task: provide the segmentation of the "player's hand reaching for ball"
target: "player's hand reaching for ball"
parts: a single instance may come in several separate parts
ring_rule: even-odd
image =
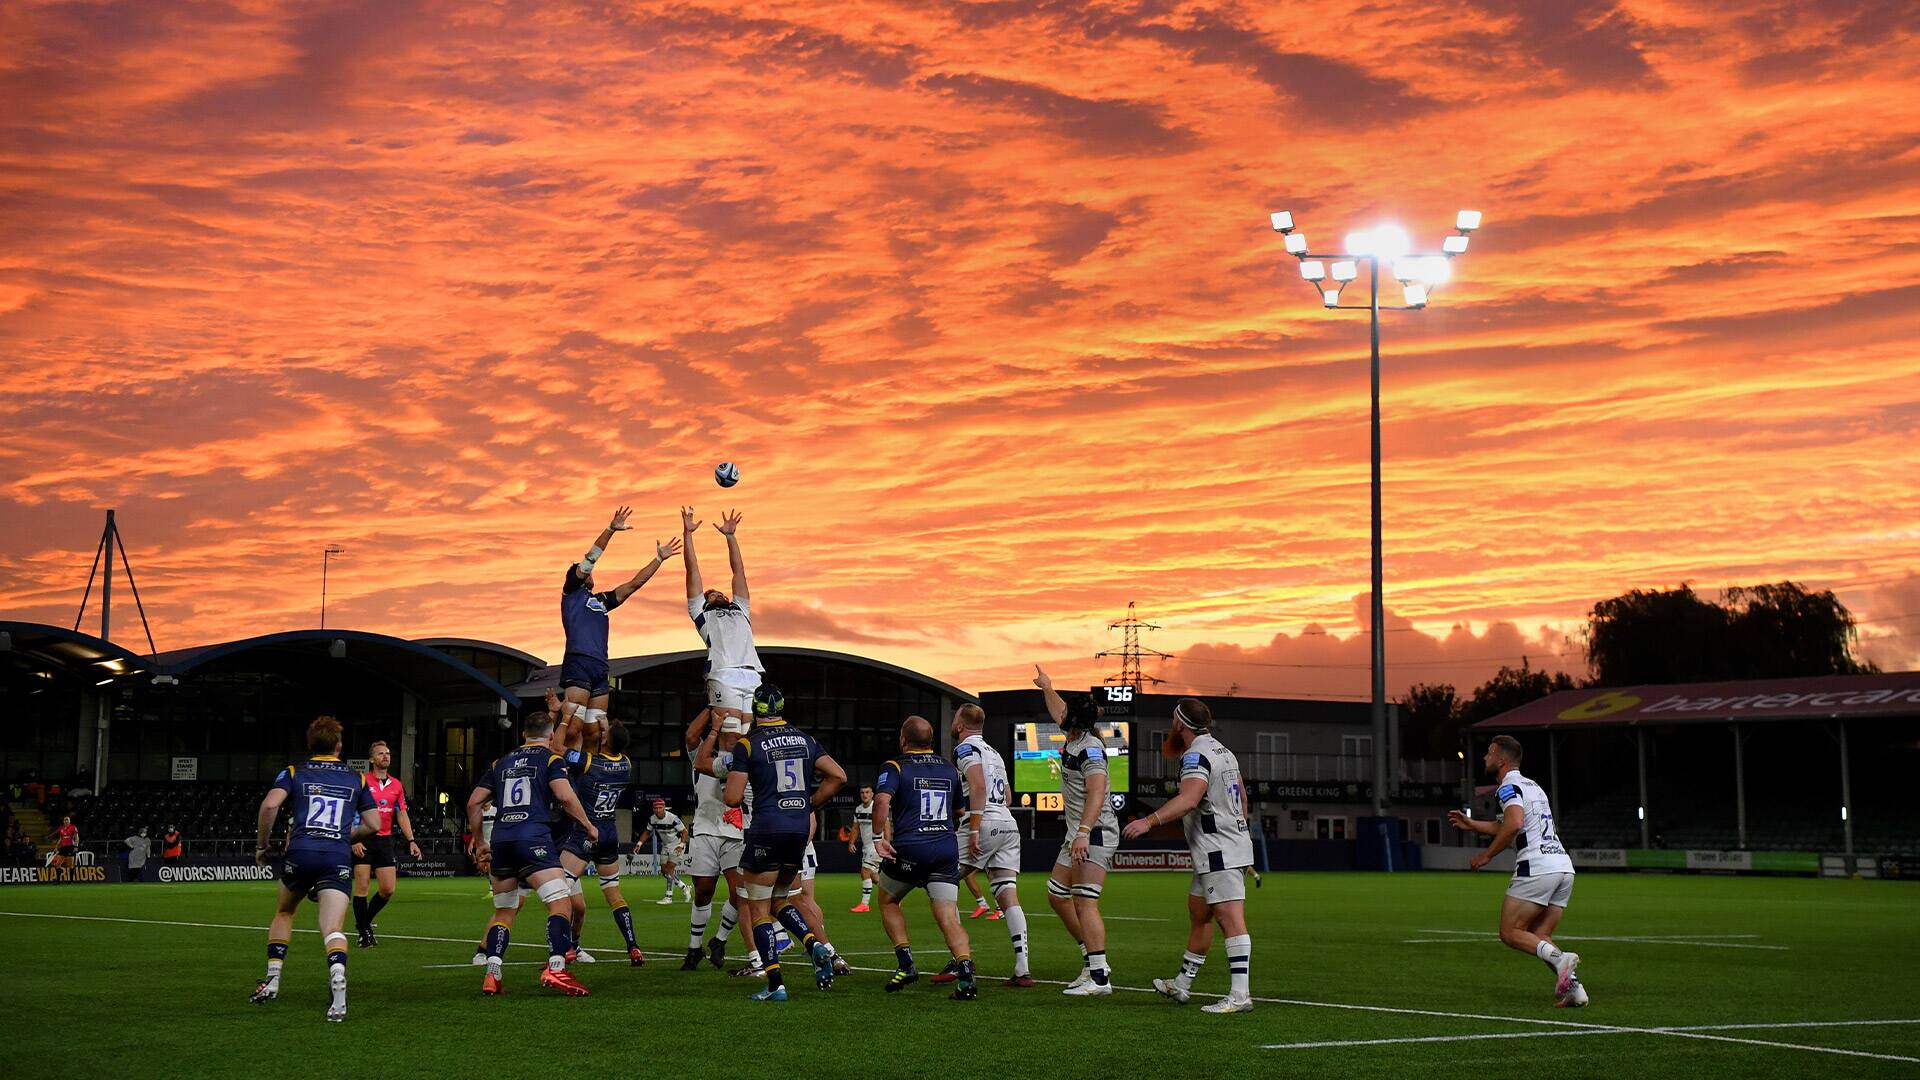
[[[1053,689],[1053,684],[1051,678],[1037,664],[1035,665],[1036,675],[1034,680],[1034,684],[1044,691],[1049,691]]]
[[[656,561],[663,563],[681,551],[682,542],[681,538],[674,538],[664,543],[656,542]]]
[[[736,511],[727,511],[723,516],[721,521],[715,525],[716,530],[725,536],[732,537],[743,517],[743,513]]]
[[[623,505],[615,511],[608,527],[610,531],[625,531],[631,527],[627,522],[632,512],[631,507]]]
[[[695,510],[690,506],[683,506],[680,511],[684,533],[690,534],[696,531],[704,522],[695,519]]]
[[[550,716],[557,716],[561,710],[561,700],[553,689],[546,689],[544,696],[545,708]]]

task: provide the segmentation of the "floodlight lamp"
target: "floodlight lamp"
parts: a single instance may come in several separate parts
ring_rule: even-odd
[[[1322,289],[1324,306],[1328,308],[1333,308],[1338,306],[1340,295],[1340,289]]]
[[[1403,283],[1420,279],[1424,268],[1424,260],[1417,257],[1407,257],[1403,256],[1392,260],[1392,272],[1395,279]]]
[[[1456,227],[1461,233],[1469,232],[1481,226],[1482,213],[1477,210],[1462,210],[1457,213]]]
[[[1442,249],[1445,254],[1451,256],[1465,253],[1468,247],[1469,237],[1463,234],[1446,237],[1443,241]]]
[[[1410,240],[1405,230],[1395,225],[1387,224],[1375,227],[1372,231],[1372,254],[1379,258],[1394,259],[1404,255],[1410,250]]]
[[[1357,263],[1352,260],[1340,260],[1332,263],[1330,269],[1331,275],[1336,281],[1345,282],[1355,279],[1357,275]]]
[[[1363,230],[1347,234],[1345,240],[1345,248],[1347,253],[1358,256],[1368,256],[1374,254],[1374,238],[1371,231]]]
[[[1304,260],[1299,263],[1302,278],[1313,283],[1322,280],[1326,277],[1325,263],[1319,260]]]
[[[1288,253],[1300,256],[1306,253],[1308,246],[1307,238],[1303,234],[1291,233],[1285,237],[1285,248]]]
[[[1283,233],[1288,233],[1295,227],[1292,212],[1284,211],[1270,213],[1271,226],[1274,230]]]
[[[1445,283],[1450,277],[1450,262],[1445,256],[1424,256],[1413,261],[1419,263],[1415,277],[1430,286]]]
[[[1425,307],[1428,302],[1428,289],[1426,285],[1416,282],[1407,282],[1404,286],[1404,295],[1407,306],[1415,308]]]

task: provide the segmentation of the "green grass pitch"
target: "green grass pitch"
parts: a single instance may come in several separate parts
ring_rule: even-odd
[[[577,969],[593,997],[561,999],[535,987],[543,919],[525,918],[512,951],[505,997],[483,1000],[470,958],[489,912],[479,879],[407,880],[380,919],[381,946],[352,954],[349,1021],[326,1025],[323,963],[310,906],[303,907],[279,1001],[255,1008],[245,1001],[262,969],[271,884],[26,887],[0,890],[0,1004],[15,1076],[549,1076],[589,1073],[676,1077],[811,1076],[1388,1077],[1920,1077],[1920,885],[1880,882],[1586,874],[1580,877],[1561,943],[1580,952],[1593,1005],[1584,1010],[1554,1010],[1549,971],[1491,938],[1503,878],[1464,874],[1280,874],[1250,895],[1255,1012],[1211,1017],[1137,990],[1176,970],[1185,933],[1184,874],[1113,874],[1105,898],[1117,993],[1109,999],[1062,999],[1057,982],[1075,974],[1078,953],[1047,907],[1041,877],[1022,878],[1040,987],[1001,989],[1010,954],[1004,923],[967,920],[984,979],[978,1002],[959,1004],[925,981],[896,996],[880,990],[892,957],[876,914],[850,915],[858,880],[837,874],[818,883],[832,938],[860,969],[822,994],[795,963],[791,1003],[752,1004],[749,980],[675,970],[686,940],[687,905],[656,906],[658,878],[626,879],[649,965],[633,970],[611,946],[618,938],[600,897],[591,894],[586,939],[610,961]],[[945,958],[921,894],[906,905],[920,966],[936,971]],[[1195,989],[1222,994],[1229,978],[1219,942]]]

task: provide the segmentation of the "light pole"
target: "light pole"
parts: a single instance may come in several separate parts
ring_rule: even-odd
[[[1302,278],[1315,287],[1327,309],[1366,310],[1370,312],[1371,442],[1371,705],[1373,737],[1373,809],[1375,817],[1383,816],[1387,766],[1382,527],[1380,369],[1380,318],[1379,273],[1384,259],[1403,290],[1404,304],[1388,306],[1387,310],[1418,310],[1427,307],[1431,291],[1450,277],[1450,259],[1466,252],[1470,233],[1481,225],[1481,212],[1463,209],[1456,217],[1456,233],[1444,239],[1439,253],[1411,253],[1407,232],[1389,223],[1346,235],[1344,254],[1327,255],[1311,253],[1305,235],[1297,232],[1292,212],[1282,211],[1270,214],[1272,228],[1283,235],[1286,251],[1297,258]],[[1355,278],[1361,260],[1369,267],[1369,302],[1365,305],[1341,305],[1342,290]]]
[[[344,548],[336,544],[327,544],[323,550],[323,572],[322,593],[320,613],[320,628],[325,629],[326,623],[327,587],[328,569],[330,558],[336,555],[344,554]]]

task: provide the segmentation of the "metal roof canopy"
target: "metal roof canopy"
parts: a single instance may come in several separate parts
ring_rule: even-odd
[[[1495,734],[1505,731],[1619,727],[1675,726],[1696,723],[1756,722],[1920,717],[1920,671],[1891,673],[1582,689],[1557,692],[1473,725],[1475,732]]]
[[[90,683],[141,673],[154,666],[153,661],[91,635],[59,626],[13,621],[0,621],[0,664],[10,669],[67,676]]]

